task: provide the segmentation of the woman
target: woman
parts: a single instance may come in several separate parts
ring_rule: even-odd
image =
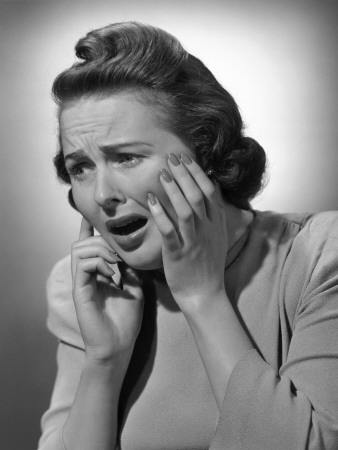
[[[261,188],[266,156],[257,142],[243,135],[243,123],[234,100],[200,61],[185,51],[174,37],[156,28],[136,23],[121,23],[93,31],[77,43],[76,54],[81,60],[58,76],[52,89],[59,107],[60,149],[54,161],[60,178],[71,185],[69,201],[83,215],[79,240],[72,245],[71,257],[58,262],[49,279],[49,327],[59,340],[58,372],[50,407],[42,419],[43,434],[38,449],[101,450],[119,448],[126,450],[209,449],[332,449],[338,446],[338,244],[337,213],[289,215],[252,211],[249,202]]]

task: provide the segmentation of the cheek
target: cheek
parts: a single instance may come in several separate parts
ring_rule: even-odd
[[[134,174],[132,179],[127,181],[129,181],[128,185],[124,191],[127,197],[133,198],[135,200],[140,204],[148,209],[148,193],[150,192],[156,195],[160,200],[164,199],[166,195],[160,181],[160,168],[155,167],[148,170],[141,170]]]
[[[169,219],[173,222],[176,227],[177,223],[177,215],[160,181],[160,170],[163,166],[168,168],[164,163],[158,168],[145,172],[140,173],[135,176],[136,181],[129,186],[131,186],[128,190],[127,196],[131,197],[135,201],[140,205],[149,211],[148,200],[148,193],[151,192],[157,197]]]
[[[173,207],[161,183],[160,178],[159,169],[155,174],[155,175],[144,178],[141,182],[137,184],[137,188],[135,190],[135,194],[138,195],[138,198],[147,209],[149,209],[148,204],[148,193],[150,192],[154,194],[158,199],[165,210],[170,217],[175,216],[174,212]]]
[[[92,196],[87,194],[85,190],[72,186],[72,194],[75,206],[78,212],[83,216],[89,220],[89,222],[93,224],[93,218],[95,215],[95,203]]]

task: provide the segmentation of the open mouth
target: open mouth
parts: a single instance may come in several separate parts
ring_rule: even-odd
[[[138,218],[136,219],[131,221],[125,224],[118,226],[112,226],[110,230],[113,234],[123,236],[131,234],[144,227],[148,221],[147,219],[143,218]]]

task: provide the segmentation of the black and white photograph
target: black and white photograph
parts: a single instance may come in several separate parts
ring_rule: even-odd
[[[0,204],[1,250],[0,379],[1,392],[0,450],[338,450],[338,4],[332,0],[212,0],[0,1],[0,75],[1,99]]]

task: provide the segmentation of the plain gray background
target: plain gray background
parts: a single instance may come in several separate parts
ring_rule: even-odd
[[[51,161],[56,149],[56,131],[55,108],[50,96],[50,88],[55,75],[73,62],[73,47],[78,38],[91,29],[122,20],[137,20],[157,25],[176,35],[187,49],[205,62],[225,87],[233,94],[241,109],[247,125],[247,133],[258,140],[266,149],[270,163],[270,184],[254,203],[255,208],[285,211],[318,211],[338,208],[337,112],[338,108],[337,8],[334,1],[292,0],[251,0],[163,1],[82,1],[0,2],[0,97],[1,105],[0,198],[1,244],[0,385],[1,389],[0,450],[23,450],[36,448],[41,414],[47,408],[55,374],[55,340],[46,329],[45,283],[49,272],[56,261],[68,253],[72,242],[77,238],[80,217],[66,203],[66,189],[57,182]]]

